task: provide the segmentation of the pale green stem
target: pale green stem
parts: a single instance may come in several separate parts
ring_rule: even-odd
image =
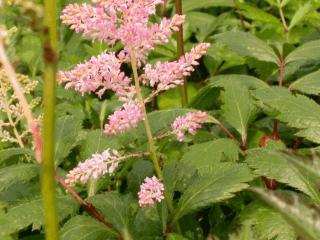
[[[43,134],[43,148],[41,172],[42,193],[45,219],[45,224],[46,240],[59,240],[58,229],[58,218],[57,213],[56,192],[55,175],[54,152],[54,140],[55,118],[55,93],[56,79],[57,59],[56,55],[58,42],[57,41],[57,19],[56,12],[57,14],[56,0],[44,0],[45,11],[44,24],[45,22],[44,36],[44,59],[45,63],[44,76],[44,93],[43,91],[44,107]]]
[[[144,116],[144,121],[143,121],[147,136],[148,140],[148,145],[150,154],[156,173],[157,177],[162,181],[163,181],[163,176],[162,171],[160,167],[155,149],[155,144],[153,138],[152,132],[150,126],[145,105],[144,99],[142,95],[139,79],[137,69],[137,60],[135,56],[134,51],[132,51],[131,54],[131,61],[133,72],[136,91],[137,96],[140,104],[143,110]],[[173,207],[173,203],[169,193],[165,190],[164,195],[168,208],[170,212],[173,212],[174,208]]]

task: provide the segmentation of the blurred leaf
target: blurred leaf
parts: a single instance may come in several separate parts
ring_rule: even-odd
[[[16,205],[10,207],[5,215],[5,219],[11,223],[8,225],[0,225],[0,232],[4,232],[11,233],[24,229],[31,225],[33,230],[39,230],[43,226],[44,222],[43,210],[41,197],[33,197],[35,198],[17,202]],[[57,196],[57,202],[59,222],[63,221],[65,219],[69,216],[75,214],[79,207],[79,203],[70,196],[65,195]]]
[[[228,46],[231,50],[236,52],[241,55],[247,57],[252,57],[257,59],[261,61],[272,62],[278,65],[279,61],[277,56],[271,47],[270,47],[263,41],[253,35],[249,33],[239,32],[226,32],[213,36],[216,40],[223,43]]]
[[[33,157],[34,157],[34,151],[31,150],[26,148],[6,148],[8,149],[4,149],[0,150],[0,163],[2,163],[6,160],[12,157],[22,155],[27,155]]]
[[[267,239],[288,240],[293,240],[297,238],[293,228],[291,227],[281,215],[281,214],[277,212],[270,207],[261,202],[255,201],[245,207],[241,212],[239,217],[242,225],[246,226],[251,226],[251,228],[254,233],[254,239]]]
[[[79,133],[79,132],[82,128],[82,120],[74,116],[66,116],[58,118],[56,125],[55,138],[55,163],[57,167],[68,155],[77,142],[77,137]]]
[[[35,178],[39,175],[39,168],[37,165],[33,164],[15,164],[17,165],[7,166],[9,167],[0,168],[0,192],[1,192],[7,189],[11,186],[15,184],[21,183],[25,183]]]
[[[79,215],[72,218],[64,225],[60,231],[60,236],[61,240],[80,240],[78,239],[87,240],[114,240],[118,239],[117,234],[106,226],[95,219],[91,218],[92,217]]]
[[[310,94],[319,95],[320,93],[320,80],[319,82],[320,74],[320,70],[317,71],[309,74],[308,74],[297,80],[290,85],[290,89],[299,91],[303,93]]]
[[[200,2],[196,0],[183,0],[183,12],[185,12],[193,10],[202,8],[217,7],[234,7],[235,5],[233,0],[201,0],[201,2]]]
[[[260,22],[274,25],[277,27],[281,27],[281,23],[279,19],[263,10],[256,7],[251,6],[248,4],[242,3],[240,4],[239,5],[239,13],[245,17],[252,20]]]
[[[298,9],[291,20],[289,27],[289,31],[291,29],[302,21],[305,17],[312,9],[313,7],[311,1],[307,1],[303,6],[298,8]]]
[[[316,240],[320,239],[320,220],[319,215],[314,212],[314,211],[303,204],[297,201],[297,199],[292,203],[288,203],[287,201],[276,195],[276,193],[272,191],[256,188],[252,188],[253,191],[257,193],[260,197],[283,215],[283,216],[288,222],[303,239],[307,239]]]

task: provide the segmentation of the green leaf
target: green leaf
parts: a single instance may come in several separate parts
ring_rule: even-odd
[[[23,155],[27,155],[33,157],[34,157],[34,152],[32,150],[24,148],[10,148],[6,149],[0,150],[0,163],[1,163],[10,158],[16,156]]]
[[[221,75],[215,76],[209,79],[208,84],[206,87],[212,88],[219,87],[227,87],[236,82],[237,84],[239,83],[244,86],[245,86],[250,89],[257,89],[264,88],[268,87],[268,84],[261,80],[257,78],[248,75],[232,74],[227,74],[225,75]]]
[[[196,0],[183,0],[183,12],[185,12],[193,10],[202,8],[217,7],[234,7],[235,5],[233,0],[214,0],[216,1],[208,0],[203,0],[200,2]]]
[[[252,20],[264,23],[271,24],[277,27],[281,27],[281,23],[279,19],[263,10],[260,9],[256,7],[251,6],[248,4],[243,3],[239,4],[239,13],[245,17]]]
[[[290,165],[286,159],[281,156],[278,152],[265,149],[261,148],[256,148],[258,149],[253,149],[248,152],[247,160],[246,161],[249,166],[254,169],[254,173],[260,176],[265,176],[271,179],[274,179],[282,183],[284,183],[301,191],[308,195],[315,200],[320,203],[320,195],[318,191],[316,186],[305,176],[300,173],[294,166]]]
[[[180,218],[185,215],[195,211],[202,208],[207,207],[217,202],[233,197],[235,193],[240,191],[248,187],[248,183],[247,185],[246,182],[251,181],[253,177],[250,171],[246,165],[242,164],[220,163],[215,166],[215,167],[207,169],[207,173],[204,173],[200,176],[194,178],[192,182],[183,194],[179,201],[174,214],[174,222]]]
[[[313,7],[311,1],[307,1],[303,6],[298,8],[298,9],[291,20],[289,27],[289,31],[290,30],[295,26],[301,22],[312,9]]]
[[[10,187],[11,186],[20,183],[26,183],[35,178],[39,175],[39,168],[37,165],[33,164],[18,164],[6,167],[0,169],[0,192],[4,191]]]
[[[320,221],[319,214],[310,208],[295,199],[294,203],[288,203],[288,201],[277,196],[275,192],[261,189],[257,188],[253,188],[252,190],[262,197],[263,201],[264,200],[279,212],[283,215],[283,216],[288,222],[303,239],[317,240],[320,239]]]
[[[93,154],[96,153],[100,153],[109,148],[112,149],[118,149],[119,147],[119,143],[117,138],[108,136],[104,134],[102,130],[89,130],[86,135],[85,139],[82,143],[80,149],[80,160],[84,160],[88,158]]]
[[[199,144],[196,144],[189,147],[186,152],[181,159],[179,165],[181,165],[180,169],[182,173],[186,173],[186,169],[190,168],[201,172],[206,170],[208,166],[214,166],[222,161],[229,161],[236,162],[239,158],[239,154],[240,150],[238,146],[233,140],[221,138],[221,139],[216,140]]]
[[[39,230],[44,223],[44,218],[43,213],[44,215],[42,204],[42,197],[36,197],[29,200],[25,200],[17,202],[14,206],[10,207],[5,215],[6,220],[11,222],[9,230],[13,230],[18,231],[26,228],[31,225],[33,230]],[[57,196],[57,200],[59,223],[65,219],[69,216],[74,214],[78,210],[79,204],[78,202],[74,200],[71,196],[61,195]],[[7,227],[0,225],[0,232],[8,231]]]
[[[316,41],[311,41],[304,44],[299,47],[291,52],[285,59],[286,63],[288,63],[296,61],[312,61],[319,60],[320,56],[320,40],[314,40]]]
[[[117,234],[112,230],[106,226],[95,219],[88,216],[79,215],[70,219],[63,227],[60,231],[60,236],[61,240],[109,240],[118,239]]]
[[[188,238],[186,238],[181,235],[175,233],[171,233],[167,236],[167,240],[188,240]]]
[[[134,201],[130,195],[122,195],[112,192],[101,194],[88,198],[88,202],[92,203],[95,207],[101,211],[106,220],[112,224],[117,230],[123,233],[126,232],[128,233],[131,225],[132,215],[132,210],[131,208]]]
[[[74,116],[63,116],[65,117],[58,118],[56,126],[55,137],[55,156],[56,166],[57,166],[68,156],[70,152],[77,142],[77,137],[79,133],[79,132],[82,128],[82,121],[76,117]]]
[[[264,104],[278,112],[276,118],[286,123],[291,127],[292,127],[304,130],[299,132],[298,131],[297,135],[304,137],[313,142],[320,143],[320,138],[317,136],[320,136],[320,107],[316,102],[309,98],[305,96],[297,94],[295,95],[292,94],[287,90],[283,88],[274,87],[272,88],[267,88],[253,91],[254,96],[259,100],[263,102]]]
[[[293,240],[297,238],[296,234],[295,234],[294,230],[279,213],[268,206],[264,203],[255,201],[245,207],[242,211],[239,217],[242,225],[250,225],[254,233],[255,239],[267,239],[288,240]]]
[[[257,59],[261,61],[272,62],[278,65],[279,64],[279,60],[277,56],[271,47],[270,47],[263,41],[251,34],[242,32],[227,32],[223,33],[213,36],[216,40],[225,44],[232,50],[243,56],[248,57],[252,57]]]
[[[319,95],[320,93],[320,80],[319,82],[320,74],[320,70],[318,70],[318,71],[310,73],[311,74],[306,75],[292,83],[290,86],[291,91],[292,90],[295,90],[303,93],[310,94]]]
[[[233,127],[238,131],[241,136],[243,144],[245,144],[247,140],[247,131],[249,122],[251,121],[256,111],[253,101],[249,92],[248,88],[238,82],[232,82],[230,81],[224,86],[225,90],[222,94],[222,100],[223,104],[222,109],[222,114],[226,121]]]

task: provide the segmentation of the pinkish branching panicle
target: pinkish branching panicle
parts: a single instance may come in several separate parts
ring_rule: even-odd
[[[107,135],[114,135],[125,132],[126,129],[137,127],[138,123],[142,120],[144,119],[144,114],[143,109],[139,103],[133,101],[129,101],[123,105],[123,108],[121,109],[116,110],[113,114],[108,117],[109,122],[105,126],[104,128]]]
[[[181,85],[184,81],[183,78],[190,75],[194,70],[194,66],[199,65],[198,61],[206,52],[210,44],[206,43],[200,43],[183,56],[177,61],[169,62],[157,62],[153,68],[151,64],[147,64],[145,67],[145,73],[141,77],[142,82],[151,86],[156,87],[158,92],[167,90],[171,88],[175,88],[177,85]]]
[[[172,19],[164,19],[159,23],[149,24],[149,18],[156,13],[156,5],[162,3],[162,0],[101,0],[94,0],[95,5],[87,4],[70,4],[64,9],[61,18],[64,23],[69,26],[77,32],[81,32],[85,36],[89,36],[95,40],[99,40],[112,45],[119,40],[123,43],[124,47],[123,52],[122,50],[118,57],[129,62],[131,51],[134,51],[139,63],[145,61],[149,51],[153,49],[155,44],[161,44],[167,42],[169,38],[174,31],[178,31],[178,26],[184,22],[184,16],[175,15]]]
[[[173,131],[177,136],[177,139],[181,142],[185,140],[185,136],[186,132],[191,133],[189,134],[195,135],[198,129],[202,127],[202,124],[207,122],[209,117],[207,113],[202,111],[199,111],[195,112],[190,112],[188,113],[184,116],[180,116],[175,119],[171,126]]]
[[[107,90],[113,90],[122,100],[128,99],[132,99],[135,93],[134,89],[130,85],[131,79],[126,76],[121,70],[121,63],[118,59],[113,52],[107,53],[105,52],[96,57],[92,57],[89,61],[77,65],[73,70],[69,71],[62,71],[58,72],[58,81],[61,83],[66,83],[65,88],[68,89],[75,89],[83,94],[93,92],[100,96]]]
[[[66,183],[71,186],[78,184],[76,183],[86,184],[90,178],[97,179],[102,176],[106,174],[113,174],[118,166],[121,160],[119,154],[116,150],[110,150],[108,149],[100,154],[93,154],[90,158],[83,162],[79,163],[77,167],[72,170],[67,174]]]
[[[146,179],[145,177],[144,183],[140,186],[140,190],[138,194],[139,200],[139,206],[142,207],[152,207],[157,201],[160,202],[164,199],[163,193],[164,191],[164,185],[154,176],[151,178],[147,177]]]

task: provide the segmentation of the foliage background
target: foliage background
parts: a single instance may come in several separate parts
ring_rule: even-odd
[[[181,229],[174,228],[166,239],[299,239],[319,239],[320,234],[319,217],[319,164],[318,155],[320,139],[319,74],[320,43],[319,12],[320,2],[316,0],[252,1],[183,0],[183,11],[188,18],[184,28],[185,47],[188,51],[195,42],[211,42],[211,47],[194,74],[188,80],[189,106],[185,109],[180,108],[180,97],[178,89],[168,91],[160,96],[149,107],[151,120],[153,134],[157,136],[168,131],[170,124],[176,117],[193,109],[206,110],[227,128],[236,141],[217,125],[207,125],[185,143],[178,143],[173,137],[157,142],[157,150],[161,155],[166,186],[172,194],[175,201],[175,212],[170,216],[164,203],[152,209],[140,209],[137,205],[137,192],[144,177],[153,175],[153,166],[148,158],[127,161],[114,176],[103,178],[96,183],[94,196],[89,197],[87,187],[77,187],[76,191],[96,207],[116,230],[108,228],[88,215],[77,202],[58,185],[58,209],[61,239],[115,239],[118,231],[126,239],[161,239],[169,223],[179,221]],[[142,125],[118,137],[109,137],[102,134],[101,127],[108,117],[121,104],[110,94],[100,99],[92,95],[81,96],[78,92],[64,90],[60,85],[57,90],[55,159],[58,175],[65,176],[66,172],[95,153],[111,148],[124,152],[146,151],[146,139]],[[0,229],[1,239],[44,239],[43,221],[39,183],[39,169],[33,159],[31,137],[26,137],[24,148],[4,142],[0,146]],[[16,71],[40,82],[30,98],[41,96],[43,80],[41,75],[44,69],[41,40],[37,23],[42,17],[22,6],[10,6],[1,8],[1,22],[9,28],[17,27],[7,51]],[[69,69],[93,55],[97,55],[109,47],[98,42],[90,42],[61,24],[59,32],[59,69]],[[161,60],[172,60],[176,58],[176,42],[173,38],[168,44],[155,48],[150,57],[150,62]],[[276,191],[268,192],[261,176],[268,177],[267,185],[270,189],[270,178],[278,182]],[[167,17],[174,13],[174,2],[169,1],[164,13]],[[59,11],[71,1],[58,1]],[[34,110],[36,114],[41,114],[41,105]],[[116,45],[113,50],[121,48]]]

